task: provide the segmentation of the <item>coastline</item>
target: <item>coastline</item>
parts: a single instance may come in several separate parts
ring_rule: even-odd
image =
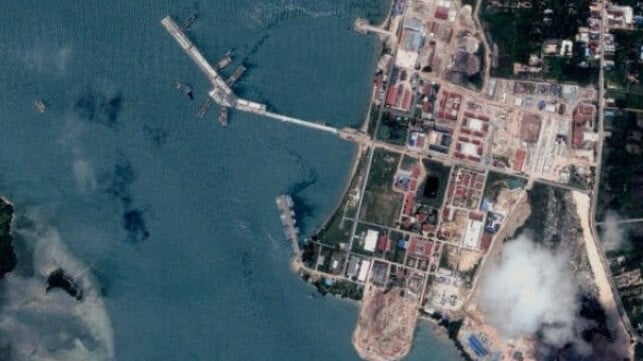
[[[444,317],[439,313],[427,314],[418,309],[411,330],[410,341],[405,344],[405,348],[392,358],[396,360],[404,358],[412,351],[418,325],[422,322],[429,326],[429,332],[455,349],[460,359],[468,361],[472,359],[466,351],[464,346],[457,338],[458,333],[463,324],[462,319],[452,321]],[[392,355],[381,355],[374,349],[367,344],[363,344],[357,339],[361,328],[360,323],[362,309],[369,303],[367,291],[369,284],[367,283],[362,290],[362,297],[358,299],[353,299],[345,295],[331,294],[334,298],[347,301],[357,306],[360,313],[356,326],[352,333],[351,341],[357,353],[361,359],[378,361],[390,360]],[[335,281],[343,279],[342,277],[336,278],[332,275],[307,266],[302,259],[303,252],[299,244],[293,244],[294,253],[289,264],[292,271],[304,281],[316,287],[317,291],[324,296],[327,292],[320,287],[320,283],[327,278]],[[359,173],[360,162],[370,149],[369,145],[359,142],[353,158],[352,166],[341,197],[334,208],[313,233],[313,236],[327,228],[346,200],[350,195],[351,187]],[[375,102],[378,90],[374,86],[370,92],[370,99],[364,119],[360,127],[354,127],[369,135],[369,128],[373,111],[379,112],[376,122],[372,126],[376,131],[380,121],[381,111]],[[391,22],[391,16],[395,1],[391,0],[388,10],[387,15],[378,25],[369,25],[373,28],[385,29]],[[490,54],[484,60],[486,65],[486,75],[483,81],[482,91],[487,84],[490,65]],[[377,34],[378,47],[386,47],[388,42],[388,36]],[[488,54],[489,50],[485,32],[483,42]],[[478,12],[471,10],[476,16],[475,21],[479,24]],[[476,1],[476,11],[480,5],[480,1]],[[357,26],[353,30],[358,31]],[[479,277],[480,272],[475,276]]]
[[[0,196],[0,199],[2,203],[1,207],[0,219],[2,219],[2,223],[0,225],[0,278],[3,278],[14,270],[17,264],[17,257],[13,245],[13,233],[15,217],[15,207],[13,203],[3,196]],[[9,219],[7,220],[3,219],[7,214]]]
[[[320,230],[326,228],[333,217],[340,209],[350,191],[350,187],[353,182],[359,168],[360,161],[368,149],[363,143],[359,143],[353,156],[351,169],[340,198],[333,209],[325,219],[316,228],[313,234]],[[311,273],[317,272],[304,265],[301,261],[302,252],[299,244],[292,244],[293,255],[289,264],[291,271],[296,274],[302,277],[301,271]],[[374,98],[376,94],[376,89],[371,86],[370,96],[366,113],[360,126],[355,128],[367,133],[374,102]],[[391,15],[391,11],[396,0],[390,0],[385,17],[376,27],[382,27],[390,21]],[[385,45],[385,41],[378,36],[377,41],[380,47]],[[381,51],[375,50],[376,58]],[[291,242],[297,243],[299,241],[296,240]],[[372,73],[372,69],[369,69],[370,73]]]

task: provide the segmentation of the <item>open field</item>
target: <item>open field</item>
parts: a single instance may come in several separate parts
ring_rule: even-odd
[[[369,222],[391,226],[394,226],[398,216],[403,200],[403,195],[391,191],[382,193],[368,190],[365,194],[361,212],[360,219]]]
[[[360,219],[369,222],[393,226],[399,213],[403,199],[402,195],[393,191],[392,188],[393,177],[397,169],[400,158],[400,154],[389,152],[383,149],[375,149],[370,172],[361,210]]]
[[[320,239],[321,242],[331,246],[335,246],[339,244],[339,243],[348,242],[351,234],[351,229],[353,225],[353,222],[349,220],[344,220],[340,213],[336,213],[331,219],[327,227],[324,231]]]

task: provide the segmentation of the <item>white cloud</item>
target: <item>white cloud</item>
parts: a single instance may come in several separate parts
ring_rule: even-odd
[[[553,252],[536,244],[524,234],[505,244],[499,262],[492,264],[486,272],[481,288],[480,301],[490,323],[495,326],[505,339],[534,335],[540,331],[544,342],[551,346],[560,347],[577,339],[575,328],[580,306],[578,297],[579,288],[569,268],[567,255]]]
[[[618,220],[619,222],[620,218],[616,212],[610,210],[606,214],[603,224],[601,225],[602,231],[602,236],[603,246],[606,251],[613,251],[619,249],[625,245],[625,236],[623,228],[619,225]]]
[[[0,345],[11,344],[12,360],[82,360],[109,361],[114,359],[114,344],[111,323],[93,277],[86,266],[70,254],[57,231],[50,227],[39,225],[38,216],[29,219],[37,226],[29,229],[17,230],[16,238],[25,243],[33,252],[33,274],[12,274],[4,280],[6,288],[1,296],[2,304],[0,308]],[[80,302],[60,289],[45,293],[45,280],[48,274],[60,266],[67,273],[76,279],[83,290],[83,298]]]

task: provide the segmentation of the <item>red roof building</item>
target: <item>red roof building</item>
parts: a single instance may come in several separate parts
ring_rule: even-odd
[[[386,98],[386,105],[393,106],[395,106],[397,101],[398,93],[398,88],[395,86],[390,86],[388,90]]]
[[[412,98],[412,94],[410,90],[406,89],[404,91],[404,95],[401,104],[401,108],[407,111],[410,109]]]
[[[447,20],[448,18],[449,13],[449,9],[445,7],[441,6],[438,6],[436,9],[434,16],[437,19],[443,20]]]
[[[525,151],[521,149],[520,149],[516,152],[513,164],[513,170],[517,171],[521,171],[523,166],[526,155]]]
[[[380,237],[378,239],[376,249],[379,251],[383,251],[381,252],[387,251],[388,247],[388,239],[386,235],[380,235]]]

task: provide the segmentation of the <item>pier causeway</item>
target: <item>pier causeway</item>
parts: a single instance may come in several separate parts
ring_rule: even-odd
[[[226,80],[222,78],[215,68],[209,63],[194,44],[190,40],[177,23],[169,16],[167,16],[160,21],[167,31],[196,64],[212,84],[213,88],[208,94],[211,99],[221,107],[234,108],[240,111],[251,113],[283,122],[305,127],[339,136],[344,139],[355,141],[359,141],[369,138],[355,129],[347,128],[339,129],[319,122],[315,122],[275,113],[268,110],[266,105],[264,104],[241,98],[236,96]]]

